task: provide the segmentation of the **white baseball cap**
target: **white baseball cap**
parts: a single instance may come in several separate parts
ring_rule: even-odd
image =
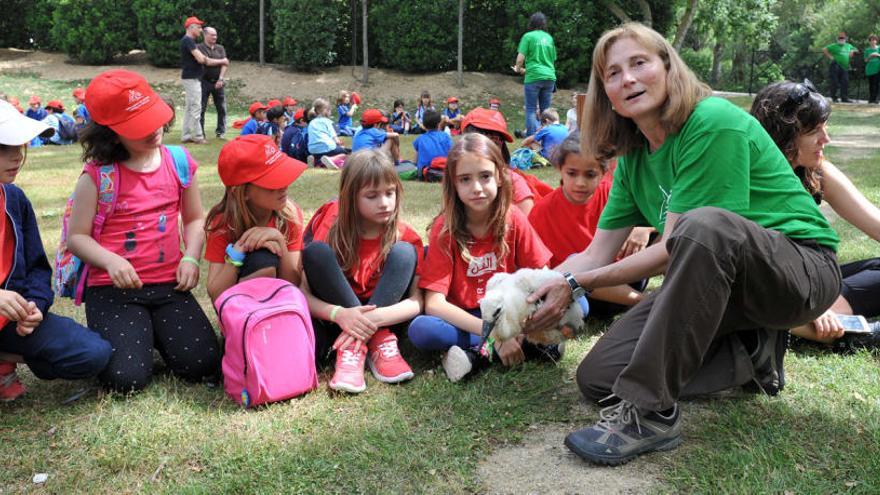
[[[13,106],[6,101],[0,100],[0,144],[4,145],[17,146],[26,144],[32,140],[36,136],[48,137],[54,134],[54,129],[43,122],[34,120],[23,115]]]

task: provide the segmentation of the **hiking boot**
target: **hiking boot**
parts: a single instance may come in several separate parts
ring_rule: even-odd
[[[376,332],[368,343],[368,355],[367,362],[374,376],[378,381],[386,383],[398,383],[410,379],[414,376],[411,368],[401,355],[399,351],[397,337],[387,329],[383,328]]]
[[[670,410],[664,413],[651,411],[641,412],[636,405],[622,399],[619,403],[602,409],[599,413],[601,419],[594,426],[576,431],[566,436],[564,444],[573,452],[583,459],[593,463],[613,466],[628,462],[639,455],[656,451],[664,451],[676,448],[681,442],[681,424],[679,410],[677,404]]]
[[[780,331],[760,329],[755,332],[757,344],[755,349],[750,351],[750,358],[753,364],[754,376],[754,383],[747,383],[744,387],[748,390],[754,392],[761,390],[771,396],[775,396],[785,388],[785,377],[783,364],[784,356],[789,344],[789,331]]]
[[[322,156],[320,160],[321,164],[323,164],[325,168],[329,169],[334,170],[339,168],[334,160],[330,157],[325,155],[326,156]]]
[[[364,391],[366,387],[364,376],[364,365],[366,358],[367,351],[366,347],[362,343],[356,351],[354,343],[345,348],[337,350],[336,362],[336,366],[334,374],[328,386],[334,390],[352,393],[359,393]]]
[[[524,130],[516,129],[514,132],[515,137],[521,139],[525,138],[526,136],[526,131]]]
[[[0,375],[0,402],[10,402],[15,400],[26,392],[26,388],[21,382],[14,370],[11,374]]]

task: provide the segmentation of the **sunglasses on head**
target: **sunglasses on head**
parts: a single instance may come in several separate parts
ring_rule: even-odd
[[[789,92],[784,103],[780,106],[783,111],[795,108],[802,104],[811,93],[818,93],[818,91],[812,83],[806,78],[803,83],[797,83]]]

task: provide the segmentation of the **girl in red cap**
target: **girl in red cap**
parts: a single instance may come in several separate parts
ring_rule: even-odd
[[[321,359],[329,352],[336,351],[336,369],[329,385],[332,389],[358,393],[365,389],[364,368],[366,360],[376,380],[387,383],[396,383],[413,378],[413,372],[401,355],[391,327],[410,320],[421,312],[422,299],[415,270],[424,253],[421,239],[414,229],[401,219],[400,210],[403,188],[388,153],[377,149],[366,149],[352,154],[342,172],[338,199],[322,206],[310,223],[306,235],[310,242],[303,252],[303,266],[307,281],[304,285],[315,324],[317,357]]]
[[[76,186],[69,226],[68,249],[89,266],[85,298],[88,325],[112,343],[114,354],[100,378],[106,386],[121,391],[142,389],[151,381],[153,366],[153,347],[157,348],[172,372],[184,378],[198,380],[216,376],[219,363],[219,346],[211,323],[190,291],[198,284],[200,258],[204,242],[204,215],[195,174],[197,165],[183,148],[172,150],[162,145],[164,125],[174,116],[172,110],[139,74],[125,70],[111,70],[98,75],[87,87],[86,104],[92,119],[80,137],[86,164]],[[108,180],[113,205],[98,236],[93,236],[100,191],[102,203],[107,201]],[[175,160],[172,154],[179,151],[184,156]]]
[[[419,287],[425,291],[425,315],[417,317],[410,325],[408,335],[415,346],[425,351],[445,351],[442,362],[448,378],[454,383],[468,374],[479,361],[478,348],[481,341],[482,322],[479,304],[484,295],[487,282],[497,272],[511,273],[521,268],[539,268],[547,266],[552,256],[520,210],[511,206],[510,172],[497,146],[487,137],[477,133],[465,134],[449,152],[443,185],[443,207],[430,230],[428,251],[424,265],[420,272]],[[559,357],[559,348],[534,346],[517,337],[495,345],[494,351],[505,365],[510,366],[520,363],[527,357]]]
[[[449,132],[453,135],[459,135],[461,131],[461,122],[463,118],[463,115],[459,107],[459,101],[457,97],[449,97],[446,102],[448,107],[442,113],[443,120],[448,133]]]
[[[210,262],[206,289],[212,301],[237,282],[256,277],[282,278],[296,285],[300,284],[303,216],[301,210],[288,196],[287,189],[308,166],[289,157],[280,151],[269,136],[255,134],[236,138],[223,146],[218,159],[218,172],[226,188],[222,200],[209,211],[207,218],[207,246],[204,257]]]

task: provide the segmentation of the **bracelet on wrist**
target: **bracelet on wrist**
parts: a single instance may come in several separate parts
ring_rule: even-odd
[[[242,268],[240,267],[244,264],[243,263],[242,261],[237,261],[233,259],[228,255],[226,255],[224,259],[226,263],[231,265],[237,268]]]
[[[241,263],[246,259],[246,253],[237,250],[232,243],[229,243],[226,248],[225,253],[231,260]]]
[[[181,262],[186,262],[191,263],[198,267],[200,267],[200,261],[197,259],[193,257],[189,256],[184,256],[181,258]]]
[[[338,312],[341,308],[341,306],[337,305],[331,309],[329,317],[331,322],[334,323],[336,322],[336,317]]]

